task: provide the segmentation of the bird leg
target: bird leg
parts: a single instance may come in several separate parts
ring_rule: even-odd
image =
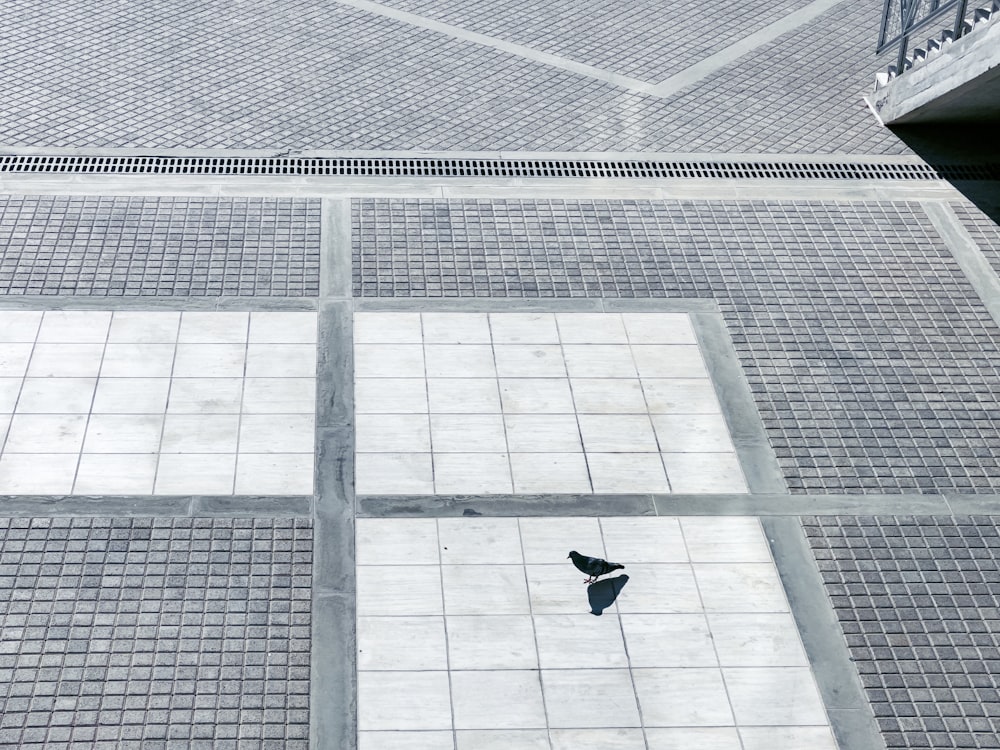
[[[597,576],[592,576],[583,582],[585,583],[583,584],[589,584],[597,581]]]

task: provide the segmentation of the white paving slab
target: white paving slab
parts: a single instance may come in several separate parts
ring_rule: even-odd
[[[455,729],[524,729],[546,727],[546,713],[538,670],[482,670],[468,671],[452,670],[450,674],[452,686],[452,700]],[[502,702],[502,708],[497,704]]]
[[[355,314],[355,384],[357,411],[357,489],[360,494],[653,493],[744,493],[748,489],[688,314],[676,313],[420,313],[364,312]],[[430,436],[416,415],[429,417]],[[277,393],[271,403],[293,398]]]
[[[522,750],[550,750],[549,732],[542,730],[466,730],[456,732],[457,750],[508,750],[513,747]]]
[[[631,492],[654,493],[666,493],[670,491],[670,486],[660,454],[653,452],[587,452],[587,459],[594,492],[602,493],[623,494]]]
[[[459,377],[478,378],[496,378],[497,369],[494,359],[493,347],[489,345],[457,344],[425,344],[424,351],[426,372],[428,377],[443,378]]]
[[[564,379],[540,378],[501,378],[499,382],[503,412],[507,414],[536,414],[540,413],[553,414],[575,414],[573,395],[570,388],[570,382]]]
[[[91,411],[97,382],[97,378],[25,378],[21,386],[20,393],[16,398],[17,406],[12,408],[23,414],[55,413],[86,414]]]
[[[621,614],[621,625],[628,644],[630,664],[634,667],[659,668],[674,667],[718,667],[718,660],[713,645],[713,634],[704,615],[698,614]]]
[[[643,731],[638,729],[616,728],[607,729],[550,729],[550,735],[552,750],[647,750]]]
[[[630,670],[626,669],[563,669],[542,671],[542,677],[548,702],[547,707],[550,726],[554,728],[579,728],[615,726],[620,727],[640,727],[642,723],[640,718]]]
[[[496,669],[537,669],[538,657],[532,616],[528,614],[518,615],[497,615],[451,616],[447,617],[448,651],[451,668],[458,670]]]
[[[458,453],[473,452],[502,453],[507,450],[507,439],[502,414],[430,414],[430,433],[434,451],[438,453]],[[359,419],[359,424],[364,420]]]
[[[454,750],[454,733],[450,730],[444,731],[358,731],[358,750]]]
[[[717,668],[635,668],[632,672],[645,723],[652,727],[691,726],[725,726],[735,724],[721,670]]]
[[[0,455],[0,494],[220,494],[291,495],[312,494],[315,402],[316,317],[314,313],[91,311],[0,312],[0,404],[6,436]]]
[[[758,593],[759,581],[778,580],[772,560],[759,561],[761,528],[756,518],[534,518],[359,519],[357,526],[359,716],[362,748],[494,748],[712,750],[814,747],[833,750],[832,733],[782,589],[764,589],[763,597],[780,599],[781,612],[753,612],[732,590],[736,581]],[[627,568],[590,586],[582,585],[582,574],[565,558],[569,548],[604,557],[611,548],[623,554]],[[698,556],[723,557],[724,562],[697,562],[685,542],[689,535]],[[427,694],[427,712],[418,710],[414,692]],[[707,544],[716,522],[721,552]],[[625,548],[630,537],[636,541],[631,553]],[[742,579],[731,571],[750,570]]]
[[[181,316],[181,312],[170,312],[116,311],[112,317],[108,339],[108,343],[177,343]]]
[[[705,728],[701,727],[674,727],[670,728],[646,728],[646,735],[649,750],[745,750],[741,744],[738,730],[734,727]]]
[[[422,321],[423,341],[427,344],[492,344],[488,315],[484,313],[421,313]]]
[[[423,730],[452,729],[452,716],[448,675],[447,671],[410,671],[406,672],[378,671],[361,671],[358,675],[358,730],[396,730],[400,729]]]
[[[358,669],[365,671],[408,670],[419,671],[448,670],[448,656],[443,617],[407,616],[388,617],[371,616],[358,618]]]
[[[581,451],[572,453],[509,453],[514,490],[515,493],[531,494],[540,493],[571,493],[588,494],[592,489],[586,457]]]

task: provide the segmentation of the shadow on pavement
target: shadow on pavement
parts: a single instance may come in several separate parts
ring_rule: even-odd
[[[591,608],[591,613],[598,616],[613,603],[629,579],[628,575],[624,574],[613,578],[597,582],[588,586],[588,597]]]
[[[958,164],[977,165],[998,163],[996,139],[997,124],[979,125],[961,125],[953,123],[901,125],[891,127],[891,131],[930,165],[954,165]],[[995,222],[1000,225],[1000,182],[985,180],[949,180],[950,184],[972,202]]]

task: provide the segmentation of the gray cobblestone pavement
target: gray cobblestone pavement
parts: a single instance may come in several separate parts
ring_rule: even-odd
[[[995,517],[805,517],[802,523],[888,748],[1000,748],[1000,597],[998,559],[1000,555],[1000,528]]]
[[[74,197],[0,196],[0,293],[14,295],[159,296],[314,296],[318,294],[320,203],[316,200],[243,198],[221,199],[194,198]]]
[[[950,205],[957,216],[992,266],[994,270],[1000,273],[1000,226],[988,215],[973,205],[966,203],[955,203]],[[996,214],[1000,216],[1000,211]]]
[[[367,297],[698,297],[718,300],[772,444],[792,492],[996,491],[1000,489],[998,412],[1000,355],[996,326],[916,203],[826,204],[802,202],[487,201],[367,200],[355,201],[355,294]]]
[[[878,22],[876,6],[849,2],[669,99],[657,99],[526,59],[334,3],[304,0],[276,4],[257,0],[239,4],[210,0],[194,11],[175,0],[159,0],[139,6],[69,0],[63,3],[13,0],[6,5],[0,32],[5,74],[0,82],[0,147],[262,148],[440,150],[817,152],[900,153],[907,149],[868,113],[861,98],[873,75],[871,48]],[[658,26],[690,29],[690,9],[665,5]],[[604,34],[592,54],[609,46]],[[615,29],[612,40],[628,34],[627,28]],[[728,27],[749,30],[741,18]],[[759,13],[741,8],[752,19]]]
[[[312,529],[309,520],[44,518],[0,520],[0,746],[52,750],[67,748],[212,748],[304,748],[308,747]]]
[[[875,71],[881,68],[872,53],[881,8],[877,3],[847,2],[829,11],[803,27],[731,63],[716,74],[668,100],[671,112],[658,126],[670,131],[669,151],[790,152],[899,154],[909,150],[888,130],[878,125],[861,96],[871,88]]]
[[[502,4],[485,0],[385,0],[382,4],[480,33],[651,82],[656,82],[691,65],[807,4],[805,0],[784,0],[775,3],[751,2],[740,6],[740,23],[733,23],[733,6],[697,4],[665,4],[647,0],[617,3],[606,0],[563,1],[541,4],[527,0],[511,0]]]

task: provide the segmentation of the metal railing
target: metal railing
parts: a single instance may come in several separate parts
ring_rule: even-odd
[[[885,0],[876,52],[879,56],[898,45],[897,72],[903,72],[911,36],[916,32],[926,27],[936,20],[946,17],[953,18],[950,29],[953,39],[959,38],[965,31],[965,18],[968,11],[968,0]]]

